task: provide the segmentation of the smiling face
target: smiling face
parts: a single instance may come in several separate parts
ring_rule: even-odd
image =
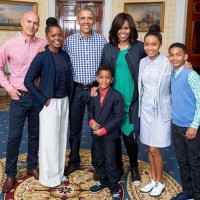
[[[172,64],[173,65],[175,69],[177,69],[185,64],[186,59],[187,61],[188,56],[189,55],[185,53],[182,48],[176,47],[172,47],[174,48],[170,48],[169,51],[169,59]]]
[[[130,26],[128,21],[126,20],[125,19],[123,26],[122,25],[121,29],[119,29],[117,34],[119,42],[121,43],[122,42],[129,42],[130,32]]]
[[[91,11],[87,10],[82,10],[79,14],[77,21],[77,23],[78,23],[80,27],[80,31],[81,35],[84,35],[82,36],[86,37],[90,36],[92,32],[92,28],[95,23],[95,17]]]
[[[62,31],[60,27],[54,26],[56,27],[50,27],[49,31],[46,36],[45,36],[48,42],[50,51],[55,52],[57,52],[62,45],[63,44],[63,40],[64,40]]]
[[[38,31],[39,23],[39,18],[37,14],[33,12],[25,12],[21,20],[22,32],[22,33],[26,39],[31,39],[36,35],[34,34]]]
[[[99,83],[99,87],[101,90],[105,90],[110,87],[110,85],[113,81],[113,76],[112,78],[111,74],[109,70],[101,70],[98,75],[97,78],[97,82]]]
[[[152,35],[148,35],[145,39],[144,44],[144,49],[146,53],[151,60],[153,60],[157,58],[159,54],[159,50],[161,46],[161,44],[159,40],[156,36]]]

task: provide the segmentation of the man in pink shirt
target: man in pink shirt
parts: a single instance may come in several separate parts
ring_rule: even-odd
[[[28,145],[27,168],[27,174],[33,176],[37,179],[39,177],[37,169],[37,154],[39,143],[39,114],[38,109],[34,108],[33,97],[27,90],[24,85],[24,79],[27,71],[33,59],[37,53],[39,48],[44,47],[47,42],[34,36],[37,31],[39,26],[39,17],[36,13],[32,12],[25,12],[21,20],[22,32],[17,36],[11,39],[4,42],[0,49],[0,85],[5,88],[11,97],[10,105],[9,120],[9,130],[7,147],[6,164],[5,170],[7,177],[3,186],[2,189],[3,192],[9,192],[13,187],[15,181],[15,177],[17,173],[17,162],[19,151],[20,143],[22,136],[24,124],[27,116],[28,122]],[[4,72],[4,67],[6,62],[9,63],[11,75],[9,81]]]

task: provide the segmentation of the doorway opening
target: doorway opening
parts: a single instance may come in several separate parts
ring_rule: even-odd
[[[79,31],[79,26],[76,22],[76,20],[77,14],[80,9],[84,7],[88,7],[92,9],[94,11],[96,18],[96,23],[93,27],[93,29],[97,32],[101,34],[103,33],[103,12],[104,2],[103,0],[95,1],[83,1],[61,0],[56,0],[56,18],[58,19],[59,25],[60,25],[62,29],[64,34],[64,38],[68,37],[68,36],[73,34],[78,31]]]

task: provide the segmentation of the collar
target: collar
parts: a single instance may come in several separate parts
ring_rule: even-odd
[[[22,31],[19,35],[19,38],[26,44],[27,43],[31,43],[36,41],[37,39],[38,38],[34,37],[30,40],[29,41],[23,36]]]
[[[108,89],[104,90],[99,89],[101,96],[105,96],[110,88],[111,87],[107,88]]]
[[[80,32],[77,33],[77,37],[80,39],[85,39],[93,37],[96,33],[93,31],[92,30],[92,34],[90,35],[91,36],[85,37],[83,35],[82,36]]]
[[[178,69],[174,69],[174,75],[175,77],[178,76],[179,73],[183,70],[184,66],[183,64],[182,67],[181,65]]]
[[[159,54],[156,59],[152,60],[148,57],[147,58],[147,62],[146,63],[148,64],[152,62],[156,64],[158,64],[160,61],[161,57],[161,53],[159,51]]]
[[[45,52],[46,50],[52,53],[53,54],[60,54],[62,50],[63,49],[59,48],[58,52],[54,52],[50,51],[51,50],[47,47],[49,47],[48,43],[45,47]]]

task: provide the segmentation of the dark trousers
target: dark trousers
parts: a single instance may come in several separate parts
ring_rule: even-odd
[[[115,151],[116,146],[115,145],[115,140],[111,140],[113,141],[106,140],[101,137],[94,137],[93,140],[93,152],[94,156],[98,158],[97,167],[99,171],[100,175],[100,183],[105,186],[108,186],[111,192],[111,194],[119,192],[118,183],[118,177],[117,168],[115,160],[116,150]]]
[[[70,108],[70,135],[69,140],[71,152],[70,153],[70,160],[68,164],[77,167],[80,165],[80,157],[79,153],[80,147],[81,134],[83,121],[86,104],[87,106],[90,100],[90,90],[80,89],[82,88],[76,87],[75,86],[75,91]]]
[[[138,167],[138,145],[136,137],[135,139],[134,133],[130,133],[129,137],[122,133],[122,135],[126,149],[128,157],[129,157],[130,167],[133,168]],[[117,167],[119,166],[123,166],[122,159],[122,153],[121,140],[118,140],[116,144],[116,159]]]
[[[38,109],[35,108],[33,104],[33,97],[30,95],[24,95],[20,97],[20,100],[11,100],[10,104],[9,117],[9,130],[7,147],[6,164],[6,169],[5,169],[7,176],[11,177],[15,177],[17,173],[17,161],[19,153],[19,149],[23,131],[24,124],[27,116],[28,122],[28,146],[27,167],[30,171],[31,170],[35,169],[37,166],[37,155],[39,143],[39,113]]]
[[[121,139],[122,138],[119,138],[115,140],[116,158],[115,156],[116,161],[117,169],[123,168],[122,155]],[[97,156],[93,153],[94,151],[93,143],[92,142],[91,152],[92,160],[92,164],[95,169],[98,169],[98,160]]]
[[[132,132],[129,136],[127,136],[122,133],[122,135],[127,152],[129,159],[131,169],[132,168],[138,167],[138,145],[137,140],[133,134]],[[121,138],[115,140],[116,152],[116,161],[117,169],[119,169],[123,167],[122,157],[122,153]],[[98,161],[97,157],[94,155],[93,154],[93,144],[92,146],[92,163],[93,167],[97,169],[97,165]]]
[[[180,173],[183,191],[191,195],[194,195],[194,199],[196,200],[200,200],[200,128],[198,131],[196,138],[188,140],[185,137],[187,129],[188,128],[176,126],[175,124],[172,124],[172,135],[174,146],[176,153],[177,159],[179,166]]]

